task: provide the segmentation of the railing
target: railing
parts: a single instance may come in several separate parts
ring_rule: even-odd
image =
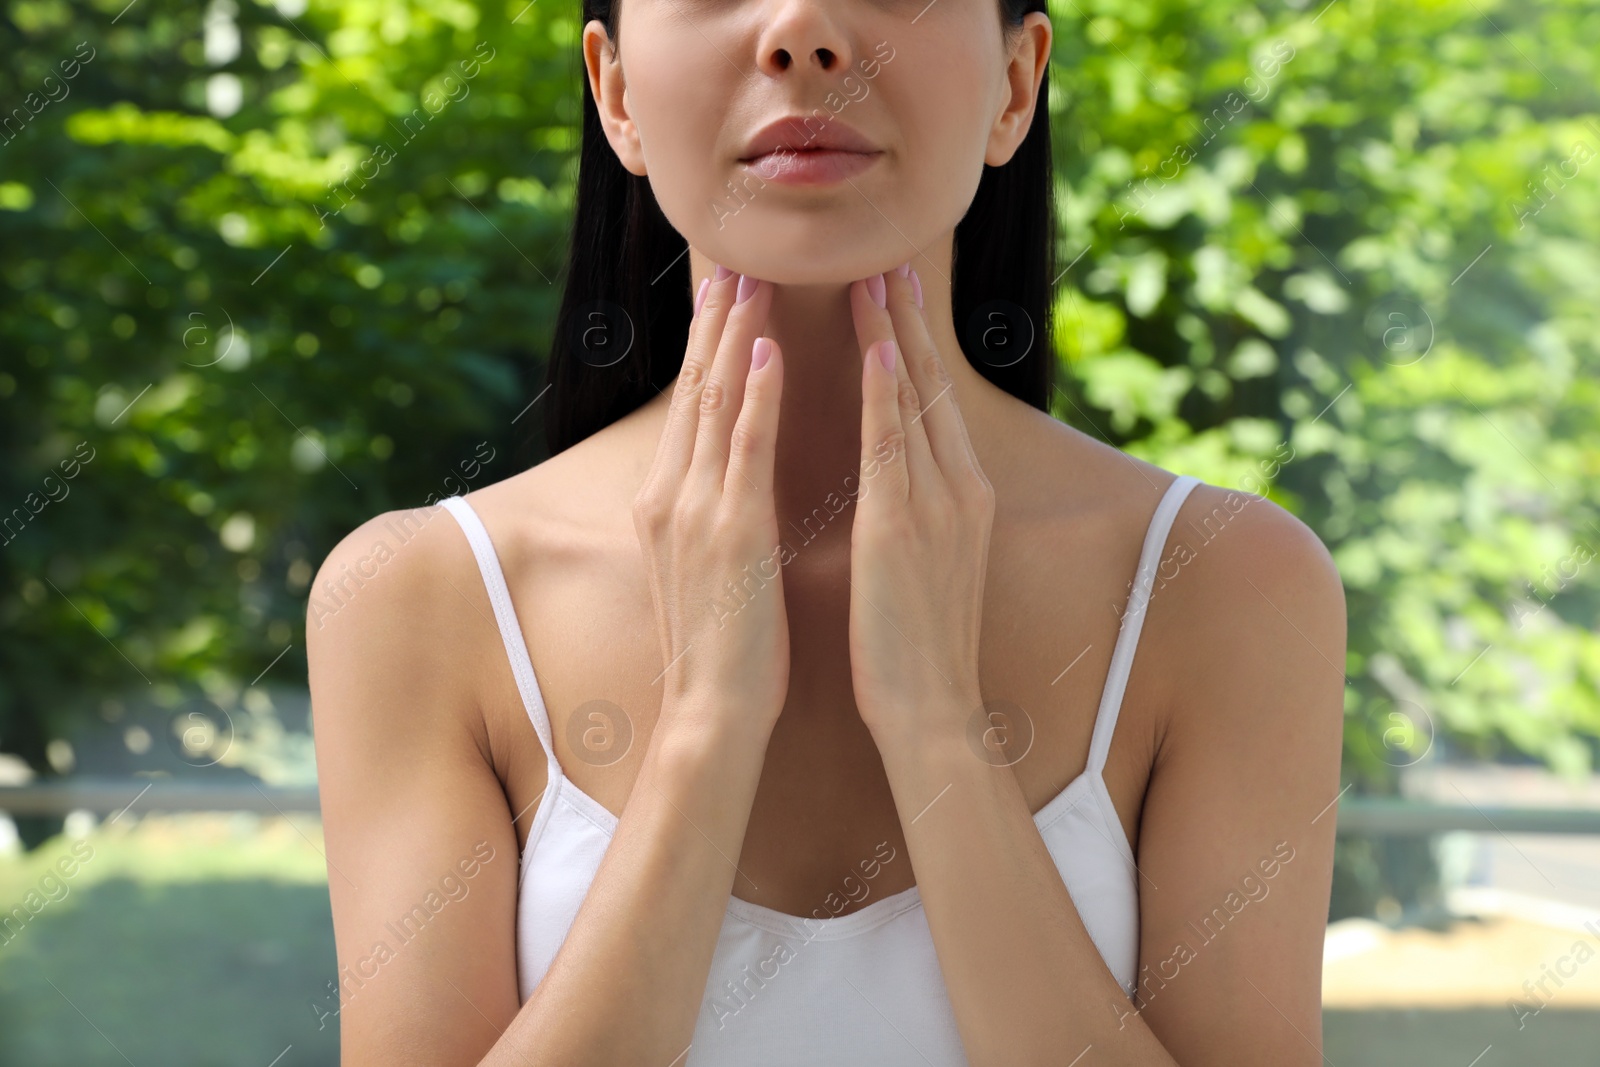
[[[137,811],[242,811],[263,813],[316,812],[320,811],[316,787],[280,787],[237,782],[209,783],[167,779],[122,779],[85,777],[12,786],[0,786],[0,811],[15,815],[61,815],[78,809],[99,813],[118,813],[134,806]]]
[[[204,783],[184,780],[95,778],[83,777],[15,786],[0,786],[0,811],[15,815],[63,814],[76,810],[113,814],[135,807],[140,811],[242,811],[266,814],[313,813],[320,811],[316,787],[281,787],[238,782]],[[1600,808],[1511,807],[1471,805],[1442,805],[1388,797],[1346,797],[1339,802],[1337,832],[1342,835],[1375,836],[1413,836],[1455,831],[1514,833],[1600,834]]]
[[[1600,834],[1600,808],[1516,807],[1473,805],[1445,805],[1388,797],[1347,797],[1339,803],[1338,833],[1367,837],[1423,835],[1453,831],[1522,833]]]

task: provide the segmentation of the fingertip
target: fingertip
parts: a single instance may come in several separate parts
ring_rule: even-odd
[[[757,338],[753,344],[751,368],[752,372],[761,370],[769,361],[774,353],[775,345],[771,339],[763,336]]]
[[[881,274],[868,277],[865,281],[869,296],[879,309],[885,309],[887,305],[887,297],[885,277]]]

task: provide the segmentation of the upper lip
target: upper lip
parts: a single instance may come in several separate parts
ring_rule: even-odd
[[[828,119],[819,126],[814,116],[785,116],[761,128],[747,142],[740,159],[747,161],[781,149],[794,151],[813,150],[830,150],[868,154],[881,151],[876,145],[856,130],[835,118]]]

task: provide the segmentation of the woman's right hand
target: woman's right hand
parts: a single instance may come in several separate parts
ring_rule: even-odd
[[[632,506],[652,594],[664,665],[662,711],[656,729],[715,730],[766,742],[786,699],[789,670],[789,635],[782,586],[774,490],[774,465],[782,382],[782,360],[775,341],[761,337],[770,307],[772,284],[717,269],[691,322],[686,350],[654,461]]]

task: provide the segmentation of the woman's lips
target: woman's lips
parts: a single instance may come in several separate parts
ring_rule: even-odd
[[[816,185],[833,183],[856,175],[869,168],[882,153],[878,152],[865,153],[826,149],[780,149],[742,162],[764,180],[787,185]]]

